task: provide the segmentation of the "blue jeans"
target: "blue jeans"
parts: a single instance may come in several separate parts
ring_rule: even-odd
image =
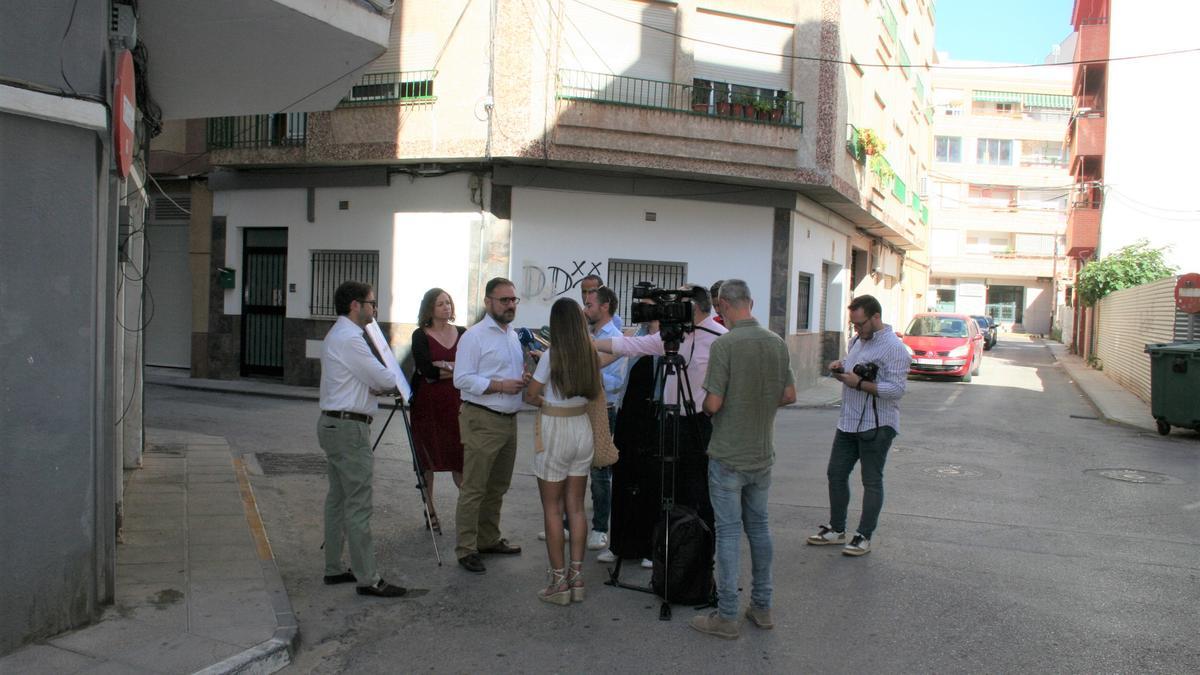
[[[876,527],[884,498],[883,473],[887,453],[896,434],[896,430],[888,425],[863,432],[853,433],[837,430],[833,444],[827,470],[830,504],[830,527],[837,532],[846,530],[847,510],[850,497],[849,478],[856,462],[861,461],[861,474],[864,493],[862,511],[857,532],[870,540]]]
[[[591,491],[593,511],[592,530],[599,532],[608,532],[611,507],[612,477],[611,466],[591,469]],[[610,433],[614,432],[616,412],[612,406],[607,409]]]
[[[738,587],[740,556],[740,534],[744,527],[749,544],[752,566],[752,580],[751,601],[754,606],[765,609],[771,608],[773,545],[768,524],[768,492],[771,481],[771,468],[746,472],[736,470],[710,457],[708,464],[709,494],[715,517],[718,612],[723,619],[736,620],[739,609]]]

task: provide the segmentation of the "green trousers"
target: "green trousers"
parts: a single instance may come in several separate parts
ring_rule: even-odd
[[[510,485],[517,451],[517,430],[516,417],[497,414],[463,403],[459,416],[460,433],[464,448],[463,480],[456,511],[457,544],[456,555],[460,558],[498,543],[501,537],[500,516],[504,496]]]
[[[373,508],[372,501],[373,456],[371,450],[369,425],[363,422],[333,418],[323,415],[319,417],[317,433],[320,445],[328,460],[328,490],[325,502],[324,533],[325,575],[331,575],[343,573],[342,551],[348,539],[351,567],[359,585],[373,584],[379,580],[374,553],[370,522]]]

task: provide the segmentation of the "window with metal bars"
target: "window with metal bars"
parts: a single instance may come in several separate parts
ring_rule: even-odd
[[[809,330],[811,307],[811,287],[813,275],[805,273],[798,273],[797,294],[796,325],[796,331],[805,331]]]
[[[346,281],[357,281],[369,284],[376,289],[376,297],[379,297],[378,283],[379,251],[319,250],[313,250],[311,264],[312,273],[311,286],[310,313],[314,316],[336,317],[335,292],[338,286]]]
[[[618,307],[622,316],[628,319],[632,297],[633,285],[645,281],[663,289],[676,289],[686,280],[686,263],[633,260],[614,260],[610,259],[608,263],[608,275],[607,284],[618,296]]]

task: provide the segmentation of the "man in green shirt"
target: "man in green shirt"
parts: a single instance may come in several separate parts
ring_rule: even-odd
[[[744,615],[759,628],[773,628],[770,610],[772,591],[771,568],[773,547],[768,526],[768,492],[774,458],[773,429],[776,410],[797,400],[787,347],[779,336],[764,328],[751,316],[753,301],[745,281],[731,278],[721,286],[717,306],[730,332],[718,338],[712,346],[704,387],[706,393],[702,410],[713,417],[713,433],[708,449],[710,498],[715,515],[718,610],[695,618],[689,623],[695,630],[727,639],[738,638],[740,532],[744,526],[750,549],[752,562],[751,603]]]

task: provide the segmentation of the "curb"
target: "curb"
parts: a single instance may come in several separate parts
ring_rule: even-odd
[[[285,391],[257,391],[249,390],[235,384],[226,385],[201,383],[191,380],[184,383],[158,378],[148,378],[146,383],[180,389],[211,392],[294,400],[319,400],[319,395],[315,390],[311,393],[304,393]]]
[[[1134,431],[1143,432],[1147,431],[1148,427],[1112,417],[1106,413],[1102,407],[1081,383],[1080,379],[1064,361],[1058,357],[1049,341],[1043,340],[1043,345],[1050,354],[1055,363],[1070,377],[1072,383],[1089,405],[1096,413],[1099,421]]]
[[[277,626],[271,638],[230,657],[198,671],[194,675],[221,675],[233,673],[270,674],[288,666],[299,642],[298,624],[280,574],[246,473],[244,461],[240,458],[232,458],[248,526],[255,543],[265,584],[275,615]]]

